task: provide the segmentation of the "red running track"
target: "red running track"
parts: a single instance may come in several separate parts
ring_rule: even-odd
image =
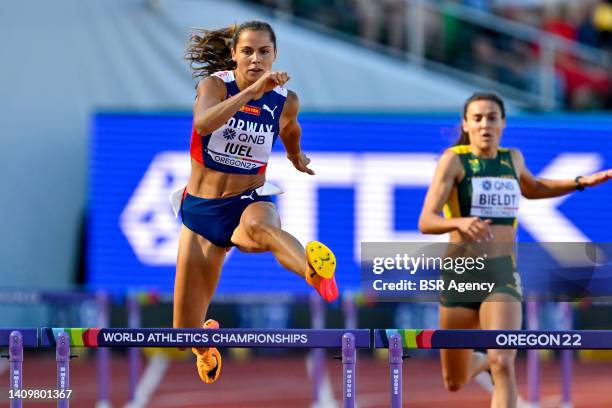
[[[173,361],[147,407],[154,408],[194,408],[198,407],[233,408],[290,408],[310,407],[311,397],[311,387],[303,357],[270,356],[266,357],[254,357],[244,362],[225,358],[221,379],[212,386],[201,383],[195,371],[195,364],[190,361]],[[457,393],[451,393],[444,390],[440,374],[439,361],[433,358],[409,359],[404,364],[404,406],[418,408],[444,407],[453,408],[472,408],[488,406],[489,394],[473,382]],[[574,403],[576,408],[600,408],[612,406],[612,393],[603,391],[610,389],[610,363],[596,362],[592,363],[576,363],[574,371]],[[381,408],[389,406],[388,380],[388,367],[385,361],[373,358],[366,354],[359,356],[357,378],[357,398],[360,408]],[[78,408],[94,407],[97,393],[95,358],[78,358],[71,363],[71,387],[74,391],[71,400],[71,407]],[[24,387],[28,389],[49,389],[55,385],[55,363],[52,354],[27,352],[24,365]],[[128,397],[128,372],[127,357],[119,355],[113,357],[111,366],[112,370],[111,391],[113,407],[124,407]],[[560,368],[558,363],[543,363],[542,392],[543,408],[559,407],[560,399]],[[327,365],[334,397],[341,398],[341,362],[329,359]],[[8,407],[7,396],[8,373],[4,369],[0,378],[0,407]],[[519,388],[522,395],[526,396],[525,360],[518,360],[517,367]],[[24,407],[52,408],[56,406],[53,400],[31,400],[24,402]]]

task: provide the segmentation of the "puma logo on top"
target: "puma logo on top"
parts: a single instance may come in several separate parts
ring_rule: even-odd
[[[274,111],[276,110],[277,106],[273,107],[275,108],[271,110],[265,103],[263,106],[263,109],[269,112],[273,120],[274,118]]]
[[[254,201],[254,199],[253,194],[255,193],[254,189],[249,195],[241,195],[240,199],[250,199]]]

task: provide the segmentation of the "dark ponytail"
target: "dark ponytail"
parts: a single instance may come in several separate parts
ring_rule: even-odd
[[[505,119],[506,115],[504,103],[500,96],[495,93],[491,92],[487,93],[480,92],[476,92],[469,97],[464,104],[462,118],[467,120],[467,111],[469,107],[472,102],[481,101],[488,101],[496,103],[500,109],[502,119]],[[460,132],[458,140],[454,144],[455,146],[460,145],[469,145],[470,143],[469,134],[463,130],[463,126],[460,124]]]
[[[246,30],[257,31],[267,31],[276,51],[276,36],[271,26],[267,23],[259,21],[249,21],[241,24],[215,30],[195,29],[189,38],[185,57],[189,62],[193,77],[205,77],[219,71],[232,70],[236,68],[236,64],[231,57],[231,50],[235,48],[241,33]]]

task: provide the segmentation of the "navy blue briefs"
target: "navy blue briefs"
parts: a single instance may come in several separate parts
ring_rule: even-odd
[[[197,197],[186,193],[181,206],[182,223],[188,228],[205,238],[215,245],[221,247],[230,247],[235,245],[231,242],[231,237],[235,229],[239,224],[242,213],[246,208],[250,204],[261,201],[266,202],[272,202],[271,196],[259,196],[255,190],[249,190],[238,195],[226,198],[210,199]]]

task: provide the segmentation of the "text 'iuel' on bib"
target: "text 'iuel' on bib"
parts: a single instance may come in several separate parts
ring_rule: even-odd
[[[212,133],[207,148],[207,150],[212,160],[220,164],[249,170],[258,168],[264,166],[268,162],[274,140],[274,135],[273,126],[269,124],[261,124],[243,120],[237,120],[232,117],[226,124]]]
[[[520,188],[516,179],[495,177],[475,177],[471,179],[472,185],[472,198],[470,215],[485,218],[516,218],[518,213],[520,194]]]

